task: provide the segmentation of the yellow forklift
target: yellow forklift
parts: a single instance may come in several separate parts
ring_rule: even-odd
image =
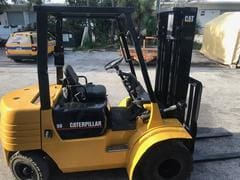
[[[34,6],[37,16],[37,28],[38,58],[37,62],[38,76],[38,84],[11,92],[2,97],[0,108],[1,118],[0,125],[1,141],[6,161],[16,179],[21,180],[47,180],[50,176],[50,165],[54,164],[58,168],[64,173],[96,170],[118,168],[126,168],[130,180],[183,180],[189,178],[193,167],[193,155],[197,126],[197,121],[201,95],[201,83],[189,76],[197,8],[174,8],[173,11],[160,13],[158,17],[159,41],[155,86],[153,89],[136,32],[130,15],[135,11],[131,8],[109,8],[57,6]],[[77,75],[71,65],[64,65],[64,52],[62,34],[62,24],[63,18],[99,18],[115,20],[119,30],[119,41],[124,50],[124,59],[129,64],[130,72],[123,72],[119,66],[123,58],[115,59],[104,66],[106,70],[114,69],[128,92],[129,96],[123,99],[116,108],[110,105],[105,86],[88,82],[87,77]],[[47,24],[49,16],[56,17],[56,45],[55,50],[56,84],[49,84],[48,70],[47,37],[48,28]],[[139,60],[140,66],[146,89],[138,82],[127,44],[130,40],[134,45]]]

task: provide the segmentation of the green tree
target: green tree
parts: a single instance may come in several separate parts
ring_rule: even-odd
[[[118,0],[118,6],[134,7],[135,8],[135,12],[133,16],[135,25],[138,32],[141,33],[141,31],[145,29],[146,31],[146,35],[151,35],[155,34],[156,30],[156,26],[155,0]]]
[[[67,4],[74,6],[86,6],[109,7],[135,7],[135,12],[133,15],[134,20],[134,24],[138,32],[141,33],[144,29],[146,33],[145,35],[155,35],[156,29],[156,23],[155,4],[155,0],[66,0]],[[96,41],[95,45],[99,45],[104,46],[105,44],[114,43],[115,27],[116,26],[113,21],[97,19],[89,21],[76,19],[72,20],[70,19],[65,22],[64,27],[71,31],[75,31],[75,37],[81,37],[81,33],[80,28],[82,30],[84,26],[89,26],[88,30],[94,32]],[[92,38],[91,35],[92,33],[90,32],[90,37],[88,38],[90,42],[87,44],[90,44]],[[90,24],[94,25],[90,29]]]
[[[88,33],[89,37],[87,38],[87,42],[84,47],[89,48],[87,47],[91,48],[98,45],[103,46],[108,43],[107,42],[108,38],[109,40],[109,34],[111,37],[111,29],[112,31],[111,25],[111,21],[104,20],[98,19],[86,19],[88,20],[80,19],[68,19],[64,24],[64,29],[68,29],[75,34],[76,41],[79,46],[81,40],[82,34],[84,27],[88,26]],[[111,0],[66,0],[67,4],[68,4],[72,6],[92,6],[96,7],[107,6],[111,6],[112,4]],[[97,43],[93,44],[93,38],[92,36],[94,33],[96,42]]]

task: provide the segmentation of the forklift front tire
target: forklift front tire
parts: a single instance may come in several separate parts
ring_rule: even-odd
[[[22,154],[18,152],[11,156],[10,161],[10,168],[14,176],[17,180],[21,180],[25,179],[30,180],[47,180],[49,176],[49,170],[48,163],[43,157],[36,153],[26,153]]]
[[[181,142],[175,141],[167,141],[165,142],[156,144],[152,148],[148,150],[140,160],[137,165],[134,172],[133,179],[134,180],[185,180],[189,178],[192,170],[193,162],[191,154],[187,148]]]

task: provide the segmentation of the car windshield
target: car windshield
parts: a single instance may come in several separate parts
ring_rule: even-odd
[[[37,34],[32,34],[32,36],[33,44],[37,44]],[[49,33],[48,34],[48,40],[50,41],[55,40],[55,37]]]
[[[7,43],[9,44],[9,43],[24,44],[31,44],[31,40],[29,35],[25,34],[13,34],[13,35],[9,37],[11,38],[9,38]]]

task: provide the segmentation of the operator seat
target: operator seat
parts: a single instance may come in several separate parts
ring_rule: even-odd
[[[66,78],[66,82],[68,86],[70,86],[73,91],[74,91],[73,94],[74,95],[78,93],[84,88],[86,93],[86,100],[84,101],[93,101],[104,100],[106,97],[106,90],[105,86],[101,85],[96,85],[92,83],[88,83],[87,80],[88,79],[84,76],[78,76],[74,70],[71,65],[64,65],[63,70],[63,72]],[[79,79],[80,78],[84,78],[86,82],[86,84],[84,85],[80,84]],[[81,89],[80,87],[81,85]]]

